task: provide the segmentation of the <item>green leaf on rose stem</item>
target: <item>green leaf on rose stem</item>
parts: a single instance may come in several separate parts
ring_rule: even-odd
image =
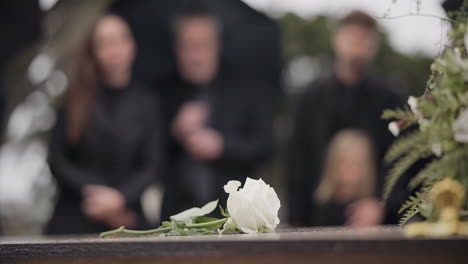
[[[172,222],[168,221],[163,221],[161,225],[163,227],[171,227],[172,226]]]
[[[209,217],[205,217],[204,216],[200,217],[197,217],[193,219],[194,224],[204,223],[208,224],[202,228],[197,228],[200,230],[216,230],[220,228],[224,225],[225,222],[220,222],[221,219]],[[214,222],[213,224],[209,224],[210,222]],[[215,222],[216,221],[218,222]]]
[[[220,204],[219,206],[221,214],[222,215],[227,218],[231,217],[230,216],[227,210],[227,207],[225,210]]]
[[[197,207],[192,208],[172,216],[170,218],[171,221],[182,222],[186,222],[190,220],[192,218],[202,216],[209,214],[215,210],[218,204],[218,200],[216,200],[206,204],[206,205],[201,208]]]
[[[181,236],[185,236],[189,235],[188,232],[186,232],[184,228],[177,228],[174,233],[176,233]]]
[[[186,227],[186,223],[185,222],[181,222],[173,221],[172,223],[172,227],[175,229],[181,228],[185,228]]]
[[[225,234],[223,233],[231,231],[239,233],[241,232],[232,218],[228,218],[223,227],[220,231],[219,229],[219,234]]]
[[[196,217],[192,220],[194,224],[201,223],[206,223],[215,221],[220,220],[220,219],[212,217],[200,216],[201,217]]]

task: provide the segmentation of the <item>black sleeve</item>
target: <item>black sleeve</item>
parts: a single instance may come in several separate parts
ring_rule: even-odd
[[[224,160],[249,163],[263,160],[271,154],[273,146],[273,129],[274,109],[275,101],[272,95],[269,95],[265,87],[260,84],[256,84],[257,95],[254,95],[251,91],[249,103],[249,116],[244,116],[240,118],[249,118],[249,125],[250,129],[248,136],[235,133],[225,134],[223,139],[224,141],[224,151],[221,159]],[[258,95],[267,93],[262,98]]]
[[[309,171],[310,145],[310,141],[309,128],[311,120],[307,113],[309,112],[307,108],[308,102],[303,98],[298,103],[292,118],[292,128],[287,151],[287,178],[288,196],[289,224],[302,226],[307,224],[307,214],[311,209],[309,204],[306,200],[308,196],[307,186],[305,184],[305,179],[308,177],[307,172]]]
[[[327,95],[322,93],[323,88],[328,88],[316,82],[305,94],[301,94],[298,101],[292,118],[293,122],[289,142],[287,149],[286,168],[287,177],[289,220],[290,224],[301,226],[310,224],[311,218],[314,213],[312,200],[315,189],[320,179],[322,167],[324,152],[326,150],[328,137],[331,132],[330,123],[332,107],[328,101]]]
[[[0,137],[2,137],[6,127],[6,122],[5,124],[6,116],[5,118],[6,110],[6,90],[5,92],[6,87],[4,85],[3,73],[1,71],[0,74]]]
[[[148,126],[146,137],[147,141],[143,143],[141,149],[142,153],[141,158],[141,166],[134,171],[132,175],[130,175],[129,180],[125,182],[120,186],[118,188],[124,196],[127,203],[128,204],[139,202],[141,195],[148,186],[153,183],[159,172],[161,171],[163,143],[162,136],[162,116],[160,110],[160,105],[156,99],[153,100],[148,107],[149,110],[145,119]]]
[[[49,155],[48,159],[50,168],[53,175],[56,178],[59,185],[65,186],[74,191],[80,195],[83,185],[88,184],[95,184],[104,185],[105,183],[99,175],[94,171],[78,164],[72,157],[71,152],[71,146],[66,137],[66,120],[64,111],[59,111],[56,126],[52,133],[50,144]]]

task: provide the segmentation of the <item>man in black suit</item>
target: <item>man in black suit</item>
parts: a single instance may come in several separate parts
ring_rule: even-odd
[[[261,161],[270,155],[272,147],[272,135],[273,101],[262,98],[262,94],[268,93],[269,88],[266,82],[234,75],[220,74],[219,69],[221,44],[220,37],[222,25],[218,19],[202,10],[192,9],[179,14],[174,21],[175,47],[178,70],[178,75],[159,84],[168,123],[167,128],[169,143],[167,154],[165,193],[161,215],[163,220],[180,211],[195,206],[200,206],[209,201],[220,198],[222,202],[226,198],[222,186],[230,180],[244,181],[246,177],[255,177],[255,171]]]
[[[401,99],[390,89],[386,83],[370,74],[369,68],[378,48],[378,35],[376,22],[373,18],[359,11],[354,11],[340,21],[333,37],[333,46],[335,53],[335,63],[332,75],[319,79],[300,98],[294,120],[294,129],[289,147],[291,152],[288,158],[289,222],[294,225],[313,225],[316,217],[314,195],[324,168],[324,161],[330,140],[340,131],[346,129],[358,129],[368,135],[373,147],[375,167],[377,168],[377,183],[375,196],[356,203],[347,212],[347,218],[342,221],[356,226],[373,225],[383,223],[384,211],[379,200],[379,194],[385,174],[385,169],[382,163],[382,159],[393,137],[387,129],[387,123],[379,117],[384,109],[397,107]]]

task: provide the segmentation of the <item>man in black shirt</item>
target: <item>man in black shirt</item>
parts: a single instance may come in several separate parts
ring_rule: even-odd
[[[347,210],[348,218],[344,221],[355,226],[366,226],[383,223],[384,211],[378,199],[384,175],[384,168],[382,164],[382,159],[387,148],[392,140],[392,136],[387,129],[387,123],[379,118],[383,110],[387,108],[394,108],[399,102],[399,97],[388,88],[386,84],[369,73],[369,65],[373,60],[378,48],[378,35],[376,22],[373,18],[359,11],[354,11],[340,21],[337,29],[333,36],[333,47],[336,55],[333,74],[314,83],[299,100],[295,117],[294,128],[290,145],[290,152],[288,166],[289,210],[289,222],[294,225],[313,225],[318,212],[314,212],[315,205],[314,194],[323,172],[323,165],[329,142],[334,135],[343,129],[359,129],[367,134],[373,146],[378,177],[375,196],[355,203],[352,210]]]
[[[267,82],[219,72],[219,62],[221,24],[218,19],[204,10],[187,10],[176,17],[174,28],[178,75],[159,84],[168,125],[167,129],[169,142],[166,158],[167,158],[165,189],[161,216],[163,220],[182,210],[197,206],[218,198],[225,200],[225,196],[222,186],[230,180],[244,181],[246,177],[254,177],[255,170],[261,161],[271,153],[272,143],[273,101],[261,97],[268,92]]]

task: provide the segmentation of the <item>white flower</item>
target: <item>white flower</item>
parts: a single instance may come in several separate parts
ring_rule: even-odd
[[[429,120],[425,119],[421,112],[418,108],[418,98],[410,95],[407,102],[410,107],[412,113],[416,116],[418,120],[418,124],[420,125],[420,129],[423,130],[424,130],[429,123]]]
[[[408,100],[407,102],[410,107],[410,108],[413,113],[414,114],[419,117],[420,115],[420,113],[418,109],[418,100],[417,98],[413,96],[409,96]]]
[[[224,189],[229,195],[227,202],[227,209],[231,220],[228,221],[229,225],[224,227],[232,230],[235,226],[241,231],[245,233],[273,232],[280,221],[278,217],[278,212],[280,208],[280,201],[274,189],[268,185],[262,180],[256,180],[249,178],[247,178],[243,188],[238,189],[241,184],[239,181],[230,181],[226,186],[225,184]]]
[[[453,127],[452,127],[454,135],[455,140],[462,143],[468,143],[468,109],[465,109],[460,113],[458,117],[453,124]]]
[[[391,133],[396,137],[399,135],[400,131],[400,129],[397,121],[393,121],[389,123],[388,128]]]
[[[442,145],[439,143],[434,143],[433,145],[432,143],[431,149],[434,155],[438,157],[440,157],[442,154]]]
[[[467,51],[468,49],[468,32],[465,34],[464,41],[466,49]]]

